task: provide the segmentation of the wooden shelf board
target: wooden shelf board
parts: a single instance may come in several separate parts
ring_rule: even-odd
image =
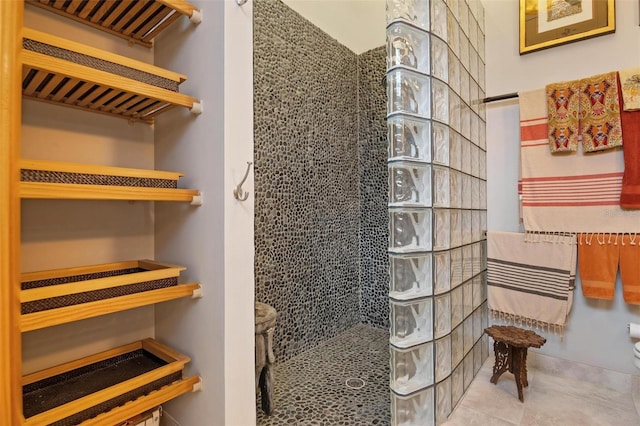
[[[189,283],[123,296],[116,297],[107,299],[27,314],[21,316],[20,325],[21,332],[26,332],[52,326],[130,309],[176,299],[193,295],[196,290],[200,289],[200,285],[196,283]]]

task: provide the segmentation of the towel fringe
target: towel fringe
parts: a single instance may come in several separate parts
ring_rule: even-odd
[[[524,326],[528,328],[534,328],[543,332],[552,333],[564,337],[565,328],[565,324],[554,324],[523,316],[491,309],[489,310],[492,320],[498,320],[509,325]]]

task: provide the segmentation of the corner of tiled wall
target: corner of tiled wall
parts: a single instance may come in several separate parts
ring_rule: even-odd
[[[478,101],[484,97],[484,11],[480,0],[387,0],[387,104],[389,191],[390,332],[392,425],[433,425],[445,421],[488,355],[488,340],[482,333],[488,322],[486,295],[486,150],[484,105]]]

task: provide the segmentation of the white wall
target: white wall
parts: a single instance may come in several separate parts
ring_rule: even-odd
[[[518,2],[510,0],[484,0],[486,21],[486,91],[488,96],[539,88],[556,81],[569,80],[640,65],[640,34],[638,0],[616,0],[616,33],[519,56],[518,51]],[[630,322],[640,322],[640,306],[626,305],[622,298],[621,285],[618,281],[614,302],[588,300],[582,296],[579,282],[575,294],[574,305],[563,340],[552,334],[545,335],[548,340],[539,352],[549,355],[631,374],[640,374],[633,365],[632,340],[628,336],[626,324]],[[517,101],[495,102],[487,105],[488,230],[519,231],[517,186],[519,153],[519,113]]]
[[[203,99],[204,113],[194,117],[183,109],[172,111],[157,119],[155,141],[156,166],[183,171],[182,186],[201,189],[205,203],[199,207],[156,203],[156,257],[187,266],[184,280],[201,282],[204,298],[197,300],[183,300],[156,305],[156,337],[192,358],[187,374],[199,374],[203,379],[203,391],[183,396],[166,404],[166,412],[183,426],[218,425],[255,425],[254,349],[253,213],[252,172],[243,188],[251,193],[245,202],[235,201],[232,191],[244,175],[248,161],[253,161],[252,86],[252,35],[251,2],[239,7],[234,0],[209,0],[192,2],[203,11],[203,22],[195,27],[185,20],[155,41],[156,64],[186,74],[188,79],[181,87],[180,91]]]
[[[386,11],[385,6],[385,0],[283,0],[283,2],[318,27],[357,54],[367,51],[385,44]]]

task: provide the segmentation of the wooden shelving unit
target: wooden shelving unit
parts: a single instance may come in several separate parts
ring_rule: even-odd
[[[196,190],[178,188],[177,182],[182,173],[20,159],[22,110],[20,97],[152,124],[157,115],[176,107],[185,107],[198,114],[201,105],[199,99],[178,92],[178,86],[187,79],[184,75],[22,26],[25,2],[140,45],[151,47],[156,36],[181,17],[186,16],[196,23],[200,18],[199,9],[182,0],[25,0],[21,2],[0,2],[0,60],[0,92],[7,101],[0,109],[0,121],[6,143],[0,150],[0,196],[5,208],[0,216],[0,246],[3,282],[10,283],[0,289],[0,339],[3,359],[9,360],[0,370],[0,424],[48,425],[68,421],[72,424],[93,425],[117,424],[185,393],[200,389],[199,376],[182,377],[189,358],[151,339],[146,339],[21,377],[22,358],[19,332],[26,332],[179,298],[200,296],[200,285],[196,283],[181,284],[177,281],[184,267],[152,261],[133,261],[19,274],[20,256],[20,199],[144,200],[193,202],[201,194]],[[108,368],[111,360],[129,356],[131,352],[142,353],[158,365],[117,380]],[[72,392],[85,382],[66,385],[78,371],[100,372],[105,366],[107,386],[90,389],[84,396]],[[61,383],[61,391],[53,390],[46,399],[27,395]],[[48,407],[33,407],[33,401]],[[123,269],[134,271],[129,273],[118,273]]]
[[[153,123],[154,117],[177,106],[185,107],[197,112],[200,104],[199,99],[179,93],[178,85],[186,80],[186,76],[125,57],[31,29],[24,28],[22,58],[23,67],[22,76],[23,96],[31,99],[119,117],[129,120]]]
[[[132,43],[138,44],[148,47],[152,47],[152,40],[160,33],[183,15],[192,18],[199,12],[196,7],[182,0],[145,0],[131,1],[123,0],[119,1],[77,0],[68,1],[62,0],[25,0],[29,3],[70,19],[125,39]]]

